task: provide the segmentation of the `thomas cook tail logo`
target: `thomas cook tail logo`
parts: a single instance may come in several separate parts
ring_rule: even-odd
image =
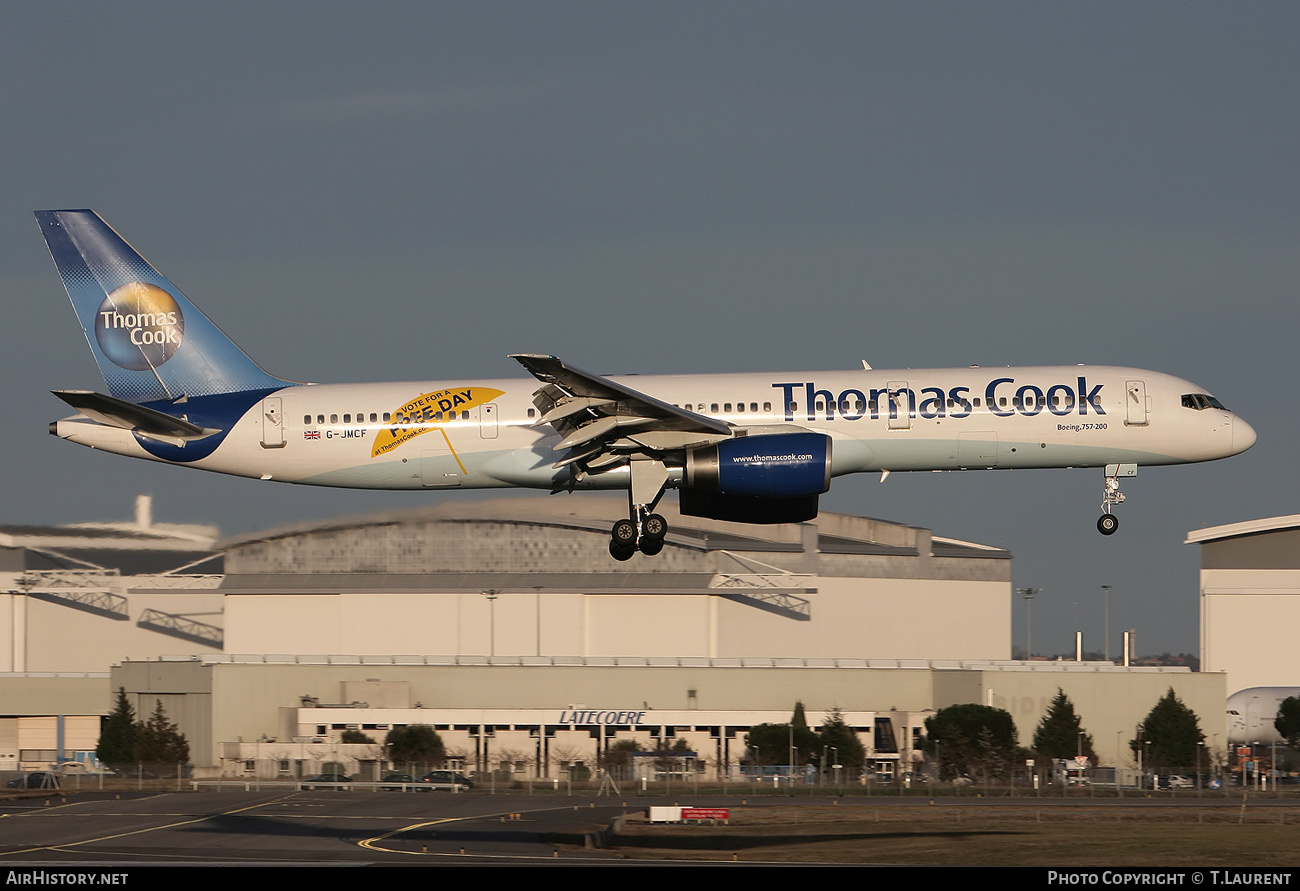
[[[96,313],[95,336],[101,350],[113,363],[125,369],[140,371],[160,366],[173,356],[182,343],[184,331],[184,320],[179,307],[171,295],[157,286],[140,282],[133,282],[121,286],[106,296]]]

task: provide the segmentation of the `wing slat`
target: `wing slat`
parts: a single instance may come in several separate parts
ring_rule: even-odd
[[[569,466],[576,481],[621,466],[638,454],[658,460],[682,450],[685,445],[713,441],[733,434],[732,424],[683,409],[609,379],[582,371],[550,355],[518,354],[512,356],[543,384],[534,394],[534,404],[542,414],[536,425],[550,424],[562,437],[554,447],[555,451],[572,450],[553,466],[557,469]]]

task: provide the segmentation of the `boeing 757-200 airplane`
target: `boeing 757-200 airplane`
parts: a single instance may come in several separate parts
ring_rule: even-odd
[[[110,392],[54,391],[79,413],[49,425],[59,438],[120,454],[264,480],[324,486],[386,489],[524,487],[550,490],[627,489],[630,511],[613,525],[610,554],[620,560],[661,551],[668,524],[654,510],[666,489],[678,489],[682,514],[751,523],[798,522],[813,518],[832,478],[848,473],[969,469],[1103,467],[1105,480],[1099,531],[1111,535],[1119,524],[1111,509],[1125,499],[1118,485],[1141,465],[1181,464],[1229,457],[1253,446],[1256,432],[1201,387],[1163,373],[1108,366],[870,370],[692,375],[608,377],[587,373],[551,355],[514,355],[540,384],[525,379],[299,385],[264,372],[92,210],[39,211],[35,214]]]

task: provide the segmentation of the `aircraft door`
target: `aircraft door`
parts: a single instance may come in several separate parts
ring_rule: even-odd
[[[498,434],[498,406],[494,403],[486,403],[479,408],[480,436],[484,439],[496,439]]]
[[[1130,426],[1146,426],[1148,422],[1148,399],[1143,381],[1126,381],[1126,416],[1125,425]]]
[[[888,397],[886,405],[880,408],[887,410],[888,430],[908,430],[911,426],[911,415],[914,408],[914,397],[906,381],[889,381],[887,385],[888,391]]]
[[[424,449],[421,454],[420,471],[422,483],[425,487],[456,487],[462,485],[464,478],[464,472],[459,459],[451,447],[448,440],[446,447],[437,447]]]
[[[992,468],[998,464],[998,436],[996,432],[963,432],[959,434],[959,465],[963,468]]]
[[[261,444],[263,448],[282,448],[286,445],[281,397],[276,396],[264,399],[262,403],[262,433]]]

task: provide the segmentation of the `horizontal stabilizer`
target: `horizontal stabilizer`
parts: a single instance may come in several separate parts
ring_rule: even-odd
[[[51,392],[69,405],[96,422],[108,426],[129,430],[138,434],[180,444],[186,441],[201,439],[221,431],[217,429],[198,426],[182,418],[92,391],[66,390]]]

